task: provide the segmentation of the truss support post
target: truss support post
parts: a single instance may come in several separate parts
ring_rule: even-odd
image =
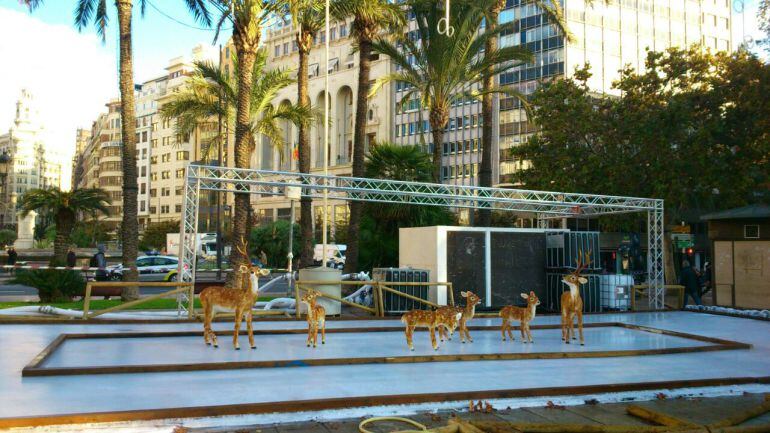
[[[648,210],[648,222],[647,226],[648,244],[647,266],[648,276],[648,300],[650,308],[658,310],[665,308],[664,247],[664,204],[663,200],[655,200],[653,209]]]
[[[186,170],[184,190],[185,194],[183,202],[182,215],[180,226],[180,234],[178,246],[179,261],[178,276],[178,281],[191,282],[194,288],[196,264],[198,217],[198,212],[200,192],[200,181],[198,177],[197,168],[188,166]],[[187,314],[194,309],[194,289],[189,292],[179,293],[177,297],[177,312],[179,316]],[[188,299],[188,293],[193,293],[192,299]]]

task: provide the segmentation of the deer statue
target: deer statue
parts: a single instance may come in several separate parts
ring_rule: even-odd
[[[506,342],[506,330],[511,341],[514,341],[510,322],[515,321],[519,321],[521,334],[523,343],[533,342],[529,324],[535,318],[536,312],[536,307],[541,303],[533,290],[529,294],[521,293],[521,297],[527,300],[527,307],[509,306],[504,306],[498,314],[502,319],[502,324],[501,328],[502,340]]]
[[[435,332],[438,327],[440,333],[443,326],[453,330],[457,325],[457,321],[460,320],[462,314],[456,310],[439,309],[434,311],[424,310],[412,310],[404,314],[400,320],[406,325],[405,332],[407,343],[410,350],[414,350],[413,341],[413,335],[415,327],[427,327],[430,333],[431,342],[434,350],[439,349],[436,340]]]
[[[325,344],[325,308],[322,306],[317,304],[316,299],[320,293],[310,289],[301,299],[301,302],[305,303],[308,307],[307,314],[308,330],[307,347],[316,347],[318,332],[318,328],[321,327],[322,344]]]
[[[571,339],[575,339],[574,330],[574,320],[577,316],[577,320],[580,339],[580,344],[584,346],[583,323],[583,301],[580,295],[579,286],[588,282],[585,277],[581,276],[581,272],[590,264],[590,251],[584,255],[580,251],[575,271],[563,277],[562,282],[568,286],[570,290],[561,294],[561,316],[562,340],[569,345]]]
[[[465,343],[466,336],[469,342],[473,342],[471,337],[467,328],[467,323],[475,316],[475,306],[481,302],[481,298],[469,291],[463,291],[459,294],[466,299],[466,303],[465,307],[449,306],[440,307],[439,310],[448,314],[452,312],[461,313],[461,314],[457,327],[459,327],[460,335],[462,343]],[[439,328],[439,335],[442,342],[446,338],[451,339],[455,329],[447,326],[443,326]]]
[[[249,342],[252,349],[256,349],[253,336],[252,319],[252,308],[258,296],[259,276],[265,276],[269,274],[269,270],[262,269],[258,266],[249,266],[241,264],[238,269],[235,281],[247,281],[246,287],[230,288],[219,286],[206,287],[200,294],[200,299],[204,312],[204,340],[207,345],[218,347],[216,333],[211,330],[211,323],[218,312],[233,312],[235,316],[233,343],[235,349],[240,350],[238,338],[240,326],[245,314],[246,319]],[[242,245],[236,249],[248,259],[248,255],[245,241],[241,239]]]

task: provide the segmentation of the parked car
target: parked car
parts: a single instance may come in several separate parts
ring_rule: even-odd
[[[138,257],[136,262],[139,273],[139,281],[165,281],[170,271],[177,269],[179,261],[178,257],[165,255],[147,255]],[[112,280],[121,280],[123,273],[123,264],[108,266],[108,277]]]

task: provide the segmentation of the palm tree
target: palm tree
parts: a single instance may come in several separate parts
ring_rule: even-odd
[[[232,24],[232,39],[238,64],[236,83],[237,88],[233,99],[236,103],[234,158],[236,168],[250,168],[250,158],[255,149],[254,132],[252,122],[252,91],[254,79],[254,68],[258,55],[263,23],[271,16],[279,10],[280,4],[269,0],[187,0],[189,10],[200,21],[204,21],[210,16],[207,5],[212,7],[220,15],[217,19],[215,37],[216,41],[224,23]],[[235,193],[233,221],[233,238],[244,242],[248,241],[250,197],[247,190],[243,189]],[[248,251],[247,245],[246,248],[233,248],[230,257],[230,265],[235,267],[249,262],[249,257],[239,251]],[[228,286],[233,287],[241,283],[233,278],[232,272],[228,277]]]
[[[195,62],[195,68],[186,86],[176,93],[158,110],[164,119],[175,119],[177,133],[190,134],[201,124],[221,116],[229,126],[235,123],[236,111],[230,104],[220,104],[219,95],[228,100],[236,98],[238,85],[237,80],[209,61]],[[272,145],[282,151],[284,147],[284,140],[278,121],[288,120],[298,125],[306,125],[310,116],[310,110],[303,107],[283,104],[275,107],[271,103],[277,93],[282,89],[294,83],[289,73],[281,69],[265,71],[267,56],[262,48],[257,54],[252,73],[256,79],[252,81],[252,90],[250,94],[250,125],[249,138],[252,146],[256,146],[255,137],[264,136],[270,140]],[[203,159],[207,158],[220,137],[216,135],[203,143],[201,154]],[[236,62],[236,76],[239,67]]]
[[[484,92],[481,105],[482,117],[481,160],[479,170],[479,185],[483,187],[492,187],[492,158],[493,118],[493,94],[495,74],[491,64],[483,77],[482,83]],[[555,24],[569,40],[570,36],[566,28],[566,21],[559,1],[551,2],[545,2],[541,0],[534,0],[535,5],[540,8],[551,23]],[[505,4],[506,0],[497,0],[487,9],[486,20],[486,31],[495,32],[498,25],[499,15]],[[491,209],[481,209],[479,215],[478,226],[486,227],[491,225]],[[487,38],[484,53],[495,53],[498,49],[498,37]]]
[[[109,195],[103,190],[98,188],[77,189],[72,191],[64,191],[54,188],[48,189],[32,189],[23,194],[20,199],[20,215],[23,217],[34,211],[54,221],[56,229],[56,235],[54,241],[54,254],[51,264],[55,266],[60,266],[66,263],[66,257],[71,233],[77,221],[77,215],[82,212],[108,214]]]
[[[412,0],[407,4],[415,18],[419,42],[400,33],[393,39],[379,38],[372,44],[373,51],[389,56],[396,65],[398,70],[377,80],[373,88],[372,94],[387,82],[400,81],[411,87],[404,95],[401,104],[416,96],[420,98],[421,105],[429,111],[429,123],[433,140],[433,182],[441,181],[441,155],[444,131],[449,119],[449,111],[453,102],[469,97],[478,98],[489,93],[505,93],[524,100],[523,95],[513,89],[496,87],[488,90],[467,90],[477,86],[485,76],[498,74],[530,60],[532,54],[523,46],[511,46],[480,55],[489,38],[497,38],[503,31],[513,31],[514,22],[499,25],[494,30],[478,31],[485,17],[484,10],[496,0],[454,0],[451,9],[450,22],[455,31],[451,36],[438,32],[438,21],[444,17],[444,11],[438,1]]]
[[[357,87],[354,133],[352,172],[353,177],[363,177],[365,170],[364,166],[366,151],[365,145],[366,135],[366,116],[368,109],[367,101],[370,91],[370,67],[373,41],[378,37],[383,30],[388,29],[394,32],[401,32],[405,23],[404,12],[399,4],[386,0],[334,0],[331,7],[333,15],[339,20],[345,20],[352,16],[353,20],[351,34],[356,40],[356,47],[359,53],[358,88]],[[358,265],[358,255],[359,247],[358,238],[362,208],[362,202],[352,201],[350,205],[350,215],[348,229],[348,240],[345,269],[348,272],[356,272]]]
[[[308,61],[313,42],[314,35],[322,28],[325,22],[324,7],[322,0],[285,0],[285,11],[291,18],[298,50],[299,63],[297,74],[297,82],[298,104],[303,107],[310,107],[311,102],[308,93]],[[311,266],[313,262],[313,242],[312,199],[308,197],[302,197],[300,201],[301,206],[300,215],[300,226],[302,243],[299,262],[301,267]],[[299,172],[304,173],[309,173],[311,168],[311,149],[309,137],[308,125],[302,123],[298,128]]]
[[[121,229],[123,263],[126,270],[123,274],[124,281],[137,281],[138,274],[135,266],[138,250],[138,194],[136,152],[136,134],[133,69],[132,35],[131,31],[133,0],[114,0],[117,9],[119,38],[119,88],[121,100],[121,119],[123,187],[123,214]],[[77,0],[75,12],[75,24],[80,31],[91,22],[95,25],[97,33],[105,40],[108,20],[107,0]],[[210,24],[209,14],[202,14],[196,6],[201,0],[184,0],[188,7],[200,21]],[[138,287],[127,287],[123,289],[122,298],[128,300],[138,299],[139,295]],[[43,4],[45,0],[23,0],[32,11]],[[141,12],[145,12],[146,0],[138,0]]]

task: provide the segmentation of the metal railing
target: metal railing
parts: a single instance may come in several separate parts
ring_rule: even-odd
[[[340,281],[306,280],[304,281],[296,281],[295,285],[295,313],[297,318],[300,318],[300,292],[305,291],[314,290],[318,292],[318,296],[336,301],[349,306],[363,310],[377,317],[384,317],[386,313],[384,299],[384,292],[386,292],[415,301],[434,308],[441,306],[433,302],[393,289],[383,283],[394,283],[399,286],[446,286],[448,291],[449,305],[455,305],[451,282],[392,282],[370,281]],[[332,295],[324,293],[311,286],[313,285],[325,285],[372,286],[373,307],[366,306]]]
[[[146,302],[172,295],[187,294],[190,304],[187,313],[189,319],[194,319],[194,313],[193,303],[194,297],[194,285],[189,282],[105,282],[91,281],[86,284],[83,309],[83,315],[82,319],[87,320],[108,313],[127,309]],[[175,289],[165,292],[152,295],[104,309],[91,312],[90,305],[93,287],[116,287],[120,288],[131,287],[143,287],[175,287]]]

